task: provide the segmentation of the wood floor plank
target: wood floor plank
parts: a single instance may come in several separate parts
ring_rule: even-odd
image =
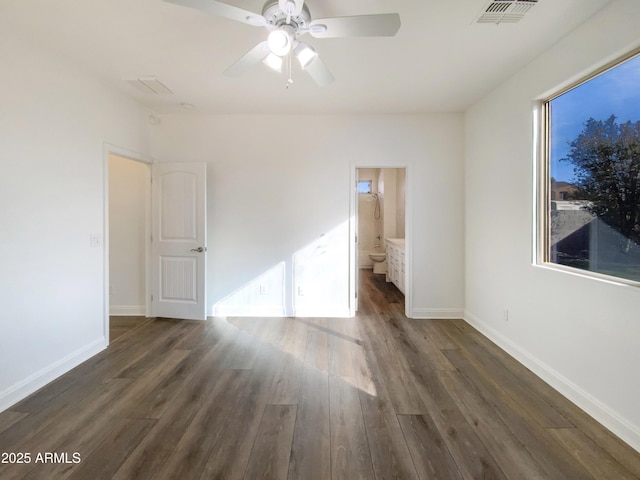
[[[459,348],[457,344],[450,339],[442,330],[443,326],[445,326],[452,320],[444,320],[433,319],[427,320],[412,321],[412,322],[420,332],[424,335],[440,350],[457,349]]]
[[[290,460],[293,432],[296,415],[296,405],[267,405],[259,428],[244,477],[247,480],[261,479],[266,480],[275,480],[286,479]]]
[[[131,383],[131,379],[113,379],[89,396],[84,397],[75,404],[59,412],[66,420],[64,428],[60,428],[55,418],[41,418],[36,414],[28,416],[3,433],[0,439],[13,438],[14,447],[0,447],[0,451],[7,452],[32,452],[36,454],[40,452],[59,452],[65,441],[71,437],[75,431],[88,424],[106,408],[111,401],[125,390]],[[24,478],[35,469],[43,466],[35,462],[27,464],[0,464],[0,478]],[[80,451],[81,447],[72,449],[72,451]]]
[[[384,326],[384,321],[374,314],[363,318],[359,325],[365,337],[365,348],[372,352],[375,356],[395,410],[399,414],[414,414],[427,413],[426,408],[412,381],[409,366],[398,350],[394,349],[394,342],[390,337],[388,330]]]
[[[302,374],[297,407],[297,414],[295,422],[288,475],[288,480],[325,480],[331,478],[330,418],[329,389],[329,376],[327,372],[318,369],[310,365],[304,365]]]
[[[170,374],[161,379],[145,398],[140,401],[128,415],[135,418],[160,418],[170,406],[174,397],[181,392],[185,385],[191,381],[191,377],[198,374],[199,369],[207,369],[210,375],[215,375],[214,371],[232,346],[235,333],[233,329],[218,328],[217,321],[213,326],[206,331],[203,342],[195,346]],[[181,342],[175,347],[182,346]]]
[[[149,379],[127,379],[115,378],[104,384],[106,386],[114,385],[118,392],[108,389],[105,393],[105,398],[93,399],[88,408],[79,408],[67,417],[64,429],[54,423],[45,428],[25,447],[35,452],[78,452],[85,462],[91,462],[103,438],[110,435],[112,431],[140,399],[144,397],[153,386],[154,382],[168,373],[184,358],[186,351],[175,351],[168,352],[149,372]],[[77,464],[57,464],[55,465],[41,465],[26,478],[65,478],[76,471]]]
[[[279,344],[280,349],[294,358],[303,361],[306,354],[308,330],[309,330],[304,322],[304,319],[292,318],[288,318],[287,321],[288,326],[284,333],[284,335]]]
[[[334,480],[373,479],[374,475],[373,466],[358,391],[355,380],[349,382],[341,378],[330,376],[329,380],[330,402],[331,456],[332,461],[331,468],[331,478]]]
[[[422,415],[398,415],[399,423],[402,429],[416,470],[421,480],[434,479],[446,479],[459,480],[463,478],[440,433],[432,419],[427,413]]]
[[[111,343],[117,339],[132,332],[134,330],[143,324],[152,320],[143,316],[111,316],[109,319],[109,327],[110,333],[109,338]]]
[[[172,454],[156,477],[160,479],[191,478],[197,478],[203,470],[213,450],[228,437],[237,433],[227,427],[232,415],[237,414],[235,408],[242,397],[243,392],[250,380],[251,372],[246,369],[238,370],[225,370],[226,376],[224,380],[217,382],[209,397],[202,403],[200,408],[175,445]]]
[[[441,371],[437,373],[442,380],[445,387],[453,397],[457,399],[457,403],[468,422],[487,447],[487,449],[508,478],[545,479],[547,475],[542,468],[532,456],[522,445],[509,429],[500,419],[495,410],[466,381],[459,372]]]
[[[122,419],[113,426],[110,432],[98,446],[95,451],[90,457],[81,457],[81,462],[72,469],[68,478],[72,480],[83,480],[87,479],[98,480],[109,480],[125,460],[131,451],[140,442],[155,423],[155,420],[145,419]],[[48,468],[42,473],[47,475],[42,478],[50,479],[55,478],[63,478],[62,473],[55,475],[52,469]]]
[[[549,478],[569,478],[573,480],[588,480],[592,477],[578,464],[565,456],[554,455],[560,446],[546,429],[540,428],[538,422],[519,406],[521,405],[507,394],[489,378],[485,378],[485,372],[477,369],[477,365],[467,357],[459,350],[448,350],[446,355],[464,376],[468,383],[480,392],[485,400],[493,406],[495,413],[509,429],[523,446],[530,452],[547,474]]]
[[[164,466],[175,451],[175,446],[185,434],[193,419],[209,401],[215,388],[224,389],[238,375],[238,371],[226,370],[221,371],[208,364],[203,366],[185,382],[183,388],[154,426],[113,476],[114,479],[127,480],[133,478],[157,478],[163,472]]]
[[[627,469],[601,448],[585,434],[574,428],[568,428],[566,429],[549,429],[550,433],[560,442],[576,461],[580,463],[596,479],[636,480],[639,478]]]
[[[443,384],[440,377],[436,371],[430,369],[426,363],[414,358],[409,361],[417,367],[412,373],[418,391],[428,409],[428,413],[431,417],[464,478],[487,478],[502,479],[506,478],[499,466],[488,451],[487,447],[477,435],[460,410],[455,400]]]
[[[541,398],[536,391],[522,382],[506,368],[504,363],[496,361],[494,356],[489,353],[486,348],[476,342],[468,335],[461,333],[457,328],[449,328],[446,333],[464,349],[465,354],[481,367],[497,384],[501,385],[503,390],[513,398],[517,398],[523,410],[525,410],[545,428],[569,428],[574,426],[560,412]]]
[[[9,410],[0,413],[0,434],[5,430],[24,418],[28,415],[28,413]]]
[[[305,356],[305,363],[306,363],[324,371],[329,371],[329,338],[326,332],[326,320],[320,329],[313,328],[309,330],[307,337],[307,344]]]
[[[428,335],[423,324],[428,324],[430,320],[420,320],[402,319],[394,318],[397,328],[398,334],[400,339],[407,348],[416,348],[434,370],[455,370],[455,368],[437,345],[430,335]]]
[[[268,400],[268,404],[279,405],[293,405],[297,404],[304,362],[299,360],[288,354],[280,351],[278,354],[280,358],[278,369],[272,380],[269,391]]]
[[[260,426],[267,403],[271,381],[277,370],[277,362],[270,354],[270,349],[263,348],[256,361],[256,365],[250,375],[249,379],[239,397],[230,402],[231,409],[226,416],[224,422],[216,427],[224,433],[211,451],[207,463],[203,466],[201,478],[206,479],[216,478],[228,480],[242,479]]]
[[[385,389],[380,387],[375,396],[359,390],[360,401],[375,475],[375,479],[418,480],[418,475],[399,423]]]

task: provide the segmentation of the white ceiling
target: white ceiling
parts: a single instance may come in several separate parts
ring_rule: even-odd
[[[402,24],[397,36],[389,38],[315,39],[306,35],[304,41],[312,45],[335,76],[335,82],[325,88],[318,87],[303,71],[294,69],[292,88],[285,90],[286,78],[259,64],[238,78],[227,78],[221,73],[238,58],[266,37],[266,30],[158,0],[0,0],[0,32],[10,30],[36,45],[62,53],[159,113],[182,112],[181,102],[193,104],[198,113],[386,113],[462,111],[553,44],[612,0],[541,0],[519,23],[495,25],[474,23],[488,0],[307,0],[312,18],[399,12]],[[123,80],[150,75],[156,76],[175,93],[165,96],[139,93]],[[260,14],[264,2],[260,0],[227,0],[232,4]]]

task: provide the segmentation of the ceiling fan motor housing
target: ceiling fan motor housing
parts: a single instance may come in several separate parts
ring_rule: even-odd
[[[287,24],[288,15],[280,9],[278,0],[270,0],[265,3],[262,13],[268,24],[276,27],[280,27]],[[300,13],[291,15],[290,17],[289,23],[297,34],[298,29],[304,29],[308,28],[311,18],[309,10],[305,2]]]

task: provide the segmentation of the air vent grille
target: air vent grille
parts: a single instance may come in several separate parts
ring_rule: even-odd
[[[522,19],[525,14],[536,4],[538,0],[491,0],[479,17],[476,23],[491,23],[495,24],[504,23],[515,23]]]
[[[130,85],[139,91],[147,94],[166,95],[173,94],[173,92],[160,81],[157,77],[153,76],[145,76],[132,80],[124,80]]]

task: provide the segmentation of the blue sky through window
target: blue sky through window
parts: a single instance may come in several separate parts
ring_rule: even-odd
[[[369,180],[367,181],[358,181],[358,193],[362,193],[366,194],[367,193],[371,193],[371,181]]]
[[[630,121],[635,122],[640,120],[640,55],[631,59],[571,90],[551,101],[550,138],[551,145],[550,176],[559,181],[573,182],[573,164],[560,159],[565,158],[570,149],[569,142],[575,139],[582,130],[586,121],[590,118],[597,120],[605,120],[613,114],[617,117],[618,124]]]

